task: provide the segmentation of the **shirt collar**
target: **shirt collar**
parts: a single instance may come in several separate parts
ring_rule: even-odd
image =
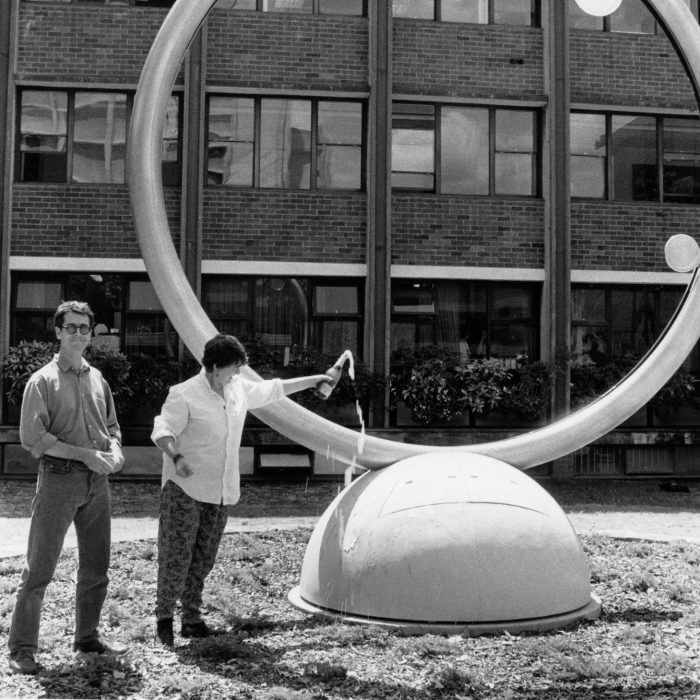
[[[65,358],[63,358],[58,354],[54,355],[54,360],[58,366],[61,371],[66,372],[71,370],[72,368],[70,361]],[[81,373],[89,371],[90,366],[85,359],[81,357]]]

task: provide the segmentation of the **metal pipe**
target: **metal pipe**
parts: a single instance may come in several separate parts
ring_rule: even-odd
[[[696,273],[672,322],[649,353],[631,373],[611,390],[587,406],[544,428],[510,439],[460,447],[439,447],[398,443],[370,436],[364,437],[362,454],[358,454],[358,433],[321,418],[287,399],[255,412],[256,416],[286,436],[314,450],[350,464],[354,462],[369,469],[382,468],[406,457],[431,452],[463,452],[485,454],[524,469],[561,457],[597,439],[622,422],[652,398],[672,376],[688,355],[700,336],[700,284]],[[163,23],[145,63],[135,98],[129,147],[129,180],[133,214],[144,260],[155,289],[171,321],[195,357],[201,357],[204,343],[217,332],[188,283],[172,243],[163,200],[159,153],[165,107],[187,46],[216,0],[177,0]],[[675,39],[696,90],[700,84],[700,27],[683,0],[649,0]],[[252,369],[244,367],[246,377],[260,379]]]

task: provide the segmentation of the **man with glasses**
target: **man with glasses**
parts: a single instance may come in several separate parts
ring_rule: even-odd
[[[91,340],[94,316],[87,303],[68,300],[60,304],[54,316],[56,336],[60,344],[58,354],[29,378],[23,397],[20,422],[21,445],[40,460],[28,542],[27,557],[17,594],[9,635],[10,668],[14,673],[35,674],[41,608],[46,588],[52,578],[71,522],[75,524],[79,553],[76,594],[74,650],[83,653],[120,653],[125,651],[100,639],[98,625],[107,589],[110,548],[110,498],[108,475],[122,468],[121,434],[110,389],[99,370],[89,365],[83,355]]]

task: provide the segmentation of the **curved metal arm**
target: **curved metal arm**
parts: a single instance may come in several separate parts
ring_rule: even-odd
[[[461,447],[442,447],[403,444],[368,436],[364,438],[362,454],[357,454],[360,434],[319,417],[287,399],[253,413],[259,418],[286,436],[310,448],[349,464],[354,462],[369,469],[381,468],[407,457],[428,452],[457,451],[485,454],[524,469],[558,458],[599,438],[629,417],[659,391],[685,359],[700,336],[700,289],[695,276],[674,320],[652,350],[630,374],[610,391],[588,406],[544,428],[511,439]],[[177,0],[161,27],[146,61],[135,97],[129,143],[129,180],[133,214],[144,260],[154,287],[165,310],[177,331],[195,357],[201,357],[204,343],[217,332],[189,285],[172,242],[162,193],[160,145],[166,106],[181,62],[192,38],[216,0]],[[690,71],[696,91],[700,92],[700,28],[683,0],[649,0],[664,21]],[[246,376],[259,379],[258,374],[244,367]]]

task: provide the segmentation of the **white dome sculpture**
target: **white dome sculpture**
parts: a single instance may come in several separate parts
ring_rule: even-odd
[[[320,519],[307,546],[299,585],[288,594],[291,602],[304,611],[342,617],[345,621],[373,623],[417,633],[466,633],[470,635],[504,631],[541,630],[560,627],[583,618],[596,618],[600,613],[600,603],[590,590],[588,562],[569,520],[554,499],[530,477],[503,462],[487,456],[461,453],[433,453],[408,458],[382,470],[367,472],[339,494]]]

